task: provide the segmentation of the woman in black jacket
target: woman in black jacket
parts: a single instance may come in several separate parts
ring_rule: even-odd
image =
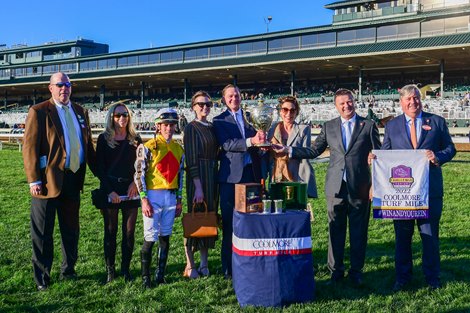
[[[99,135],[97,145],[97,170],[100,181],[100,187],[108,197],[109,207],[101,210],[104,220],[104,251],[107,273],[107,284],[115,278],[115,266],[116,240],[118,225],[118,211],[122,210],[122,249],[121,272],[127,282],[132,279],[129,269],[134,246],[134,236],[137,213],[140,202],[137,189],[133,180],[137,146],[141,143],[141,139],[136,132],[132,122],[132,114],[124,103],[117,103],[110,107],[106,119],[106,127],[105,132]]]

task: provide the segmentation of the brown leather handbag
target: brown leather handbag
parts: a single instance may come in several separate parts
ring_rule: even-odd
[[[194,212],[198,205],[194,202],[191,213],[184,213],[182,219],[183,230],[185,238],[198,238],[213,237],[217,236],[218,232],[218,214],[215,212],[208,212],[207,205],[204,201],[203,204],[205,209],[204,212]]]

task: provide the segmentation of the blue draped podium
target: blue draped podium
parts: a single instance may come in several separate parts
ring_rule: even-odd
[[[283,306],[291,303],[308,302],[314,300],[315,286],[314,278],[310,218],[309,213],[304,211],[290,211],[280,214],[246,214],[235,211],[233,218],[233,247],[232,262],[233,286],[239,303],[242,307],[247,305],[273,307]]]

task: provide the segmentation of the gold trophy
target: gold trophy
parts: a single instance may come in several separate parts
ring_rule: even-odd
[[[273,120],[273,113],[274,109],[268,105],[264,104],[264,100],[260,99],[257,106],[250,110],[252,123],[256,130],[260,130],[266,133],[270,128],[272,124]],[[267,142],[262,144],[258,144],[255,146],[262,147],[270,147],[272,144]]]

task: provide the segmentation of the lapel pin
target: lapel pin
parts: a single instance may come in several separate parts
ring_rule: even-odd
[[[424,130],[428,131],[432,129],[431,126],[427,125],[423,125],[422,128]]]

